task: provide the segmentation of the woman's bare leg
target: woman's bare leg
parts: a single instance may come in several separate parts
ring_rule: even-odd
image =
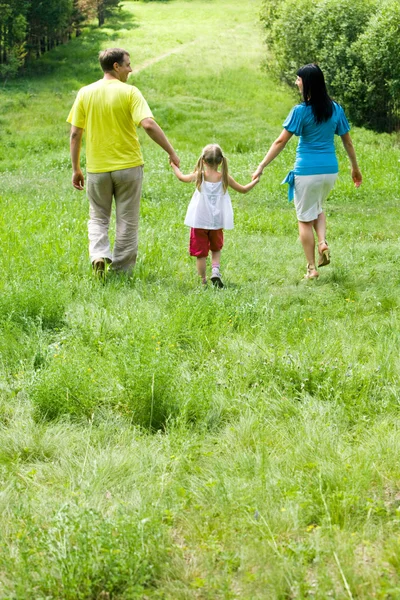
[[[330,262],[330,250],[326,241],[326,217],[323,211],[313,223],[314,228],[316,232],[318,239],[318,252],[319,254],[318,267],[328,265]]]
[[[318,243],[324,242],[326,237],[326,217],[323,211],[318,216],[316,220],[313,221],[313,226],[317,235],[318,239]]]
[[[313,228],[313,222],[306,222],[298,221],[300,241],[301,241],[308,265],[315,268],[315,242]]]

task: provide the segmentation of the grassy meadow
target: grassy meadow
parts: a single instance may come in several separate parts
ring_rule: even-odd
[[[187,251],[188,230],[182,223],[193,188],[175,179],[164,152],[141,133],[146,164],[140,227],[139,258],[133,278],[109,277],[104,286],[92,277],[87,250],[88,205],[85,196],[72,188],[66,118],[79,88],[101,77],[96,55],[101,48],[120,45],[130,51],[135,72],[130,80],[140,88],[180,156],[183,172],[191,170],[205,143],[218,142],[230,160],[230,173],[241,183],[247,183],[298,96],[272,79],[262,67],[265,50],[258,20],[259,0],[176,0],[152,3],[125,1],[120,16],[47,54],[0,90],[0,600],[258,599],[400,599],[400,455],[399,204],[400,137],[355,129],[352,133],[365,182],[357,191],[350,180],[348,160],[339,143],[340,178],[326,206],[332,261],[316,281],[302,281],[305,265],[293,210],[281,181],[294,163],[295,141],[266,170],[259,185],[246,196],[232,192],[236,229],[226,232],[221,264],[226,289],[202,289]]]

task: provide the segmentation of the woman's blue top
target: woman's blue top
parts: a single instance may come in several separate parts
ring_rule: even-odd
[[[304,103],[297,105],[293,108],[283,124],[284,129],[300,137],[296,152],[296,159],[293,171],[290,172],[283,183],[289,183],[289,199],[293,198],[294,175],[308,175],[332,173],[338,173],[338,163],[335,152],[334,141],[334,134],[341,136],[349,131],[350,127],[343,110],[339,104],[333,102],[333,113],[330,119],[321,123],[316,123],[313,115],[312,108]]]

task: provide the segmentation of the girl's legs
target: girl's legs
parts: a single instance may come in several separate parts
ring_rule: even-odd
[[[224,286],[219,268],[220,266],[220,261],[221,251],[219,250],[217,251],[212,251],[212,271],[211,280],[214,286],[221,288],[225,287]]]
[[[218,268],[219,270],[220,264],[221,250],[217,251],[212,251],[212,268]]]
[[[196,261],[197,271],[202,280],[202,283],[206,283],[206,257],[197,257],[197,263]]]
[[[223,229],[209,231],[210,246],[212,257],[212,271],[211,280],[214,286],[221,288],[224,287],[219,269],[220,265],[221,251],[223,247],[224,240],[223,233]]]
[[[201,278],[203,284],[207,284],[206,273],[206,257],[197,257],[196,262],[197,270],[198,274]]]

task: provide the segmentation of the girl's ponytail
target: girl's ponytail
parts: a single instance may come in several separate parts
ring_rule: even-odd
[[[222,155],[222,165],[221,170],[224,193],[227,189],[229,184],[228,173],[228,162],[224,155],[223,157]]]
[[[202,185],[204,167],[203,162],[203,155],[201,155],[197,162],[194,170],[196,174],[196,187],[200,192],[201,183]]]

